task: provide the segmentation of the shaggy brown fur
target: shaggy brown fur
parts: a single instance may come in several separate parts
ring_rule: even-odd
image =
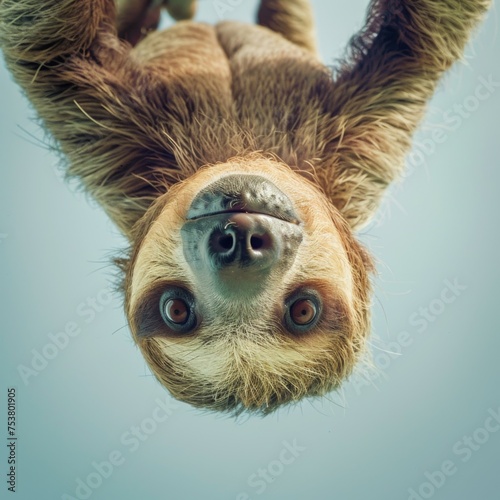
[[[261,0],[257,26],[225,21],[214,26],[182,20],[167,31],[155,32],[162,2],[147,0],[118,0],[118,14],[113,0],[0,0],[0,42],[7,65],[68,160],[68,176],[77,178],[131,241],[130,257],[118,261],[124,273],[125,307],[131,330],[154,374],[176,397],[197,406],[237,413],[244,410],[266,412],[306,396],[321,395],[338,387],[363,354],[369,328],[371,259],[352,235],[372,217],[387,186],[399,175],[413,134],[442,75],[462,53],[469,36],[489,6],[491,0],[371,0],[366,26],[351,42],[348,56],[333,78],[317,58],[312,12],[308,0]],[[258,174],[287,195],[299,219],[294,222],[249,213],[247,219],[282,229],[283,258],[265,271],[242,265],[230,269],[230,278],[188,258],[181,231],[188,225],[187,212],[197,194],[208,185],[231,174],[240,176]],[[189,292],[198,315],[195,328],[186,334],[174,333],[161,318],[158,304],[163,292],[176,285]],[[304,333],[291,332],[283,319],[289,309],[285,301],[306,289],[318,297],[319,321]],[[174,18],[189,18],[194,12],[194,2],[187,0],[164,1]],[[234,285],[234,277],[242,285],[227,294],[219,283]],[[235,217],[224,227],[247,223]],[[269,229],[267,237],[276,244],[278,236]]]

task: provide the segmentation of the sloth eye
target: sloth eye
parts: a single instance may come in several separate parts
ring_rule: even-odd
[[[160,313],[163,320],[170,329],[179,333],[187,333],[191,331],[196,327],[197,323],[194,304],[195,305],[194,297],[186,290],[180,287],[172,287],[164,291],[160,299]]]
[[[300,289],[291,295],[285,302],[285,325],[290,332],[295,333],[303,333],[313,328],[317,323],[321,314],[322,306],[320,296],[313,290],[306,290]]]
[[[189,316],[189,307],[183,300],[179,299],[171,299],[166,302],[165,307],[165,314],[169,321],[176,324],[184,324],[187,320]]]
[[[311,300],[307,299],[300,299],[293,303],[290,309],[290,316],[293,322],[298,325],[305,325],[309,323],[314,319],[316,315],[317,309],[315,305]]]

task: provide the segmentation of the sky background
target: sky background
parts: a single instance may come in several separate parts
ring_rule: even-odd
[[[500,45],[497,12],[494,8],[466,51],[465,64],[456,65],[440,85],[409,156],[406,177],[392,188],[373,223],[359,235],[377,259],[371,345],[379,375],[352,377],[340,393],[278,411],[271,416],[234,419],[205,413],[173,400],[151,375],[130,337],[119,298],[108,293],[114,272],[108,261],[126,243],[100,208],[60,179],[55,156],[42,145],[44,134],[32,120],[34,114],[0,63],[0,202],[0,264],[2,340],[0,354],[1,498],[32,500],[87,498],[94,500],[193,500],[331,500],[413,500],[433,498],[443,500],[498,500],[500,496],[500,330],[499,326],[500,164]],[[340,56],[350,36],[361,26],[368,1],[332,2],[313,0],[322,59],[328,65]],[[9,494],[5,480],[8,455],[6,444],[7,390],[16,389],[17,413],[17,494]],[[257,3],[249,0],[222,1],[230,7],[224,17],[253,22]],[[196,20],[218,22],[216,4],[210,0],[201,0]],[[62,348],[50,347],[64,330],[72,335]],[[36,375],[21,371],[35,364]],[[473,97],[480,86],[482,100]]]

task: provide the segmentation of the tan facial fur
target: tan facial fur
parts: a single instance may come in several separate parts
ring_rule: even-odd
[[[367,275],[371,265],[350,235],[349,230],[318,189],[304,178],[277,161],[254,155],[247,159],[234,159],[224,164],[206,167],[165,195],[163,210],[149,228],[135,256],[129,284],[128,316],[137,342],[155,376],[177,397],[192,404],[217,409],[270,411],[280,404],[298,400],[306,395],[320,395],[336,387],[351,371],[363,348],[368,326]],[[204,288],[191,271],[184,258],[180,233],[187,209],[196,193],[207,183],[230,173],[258,173],[265,176],[291,197],[303,223],[304,237],[292,266],[279,281],[268,283],[264,292],[247,302],[230,301],[217,295],[216,290]],[[151,291],[168,287],[171,282],[190,290],[204,306],[204,315],[196,331],[188,335],[168,335],[161,331],[147,338],[140,338],[133,320],[136,310],[151,299]],[[322,318],[313,330],[302,336],[287,331],[283,323],[283,305],[286,297],[299,287],[312,287],[320,294],[323,304]]]

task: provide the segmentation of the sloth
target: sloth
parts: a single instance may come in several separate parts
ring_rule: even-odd
[[[196,407],[238,415],[242,412],[266,414],[307,397],[319,397],[337,389],[367,355],[374,261],[355,234],[372,219],[386,189],[401,173],[411,140],[441,77],[462,54],[469,37],[489,7],[489,0],[371,0],[364,28],[351,39],[345,56],[331,72],[318,55],[312,9],[308,0],[261,0],[255,25],[225,20],[214,26],[191,20],[197,7],[192,0],[15,0],[0,0],[0,43],[7,66],[33,106],[65,162],[67,178],[76,178],[121,230],[130,247],[114,259],[118,267],[125,311],[133,338],[155,377],[178,399]],[[163,7],[178,21],[169,30],[157,30]]]

